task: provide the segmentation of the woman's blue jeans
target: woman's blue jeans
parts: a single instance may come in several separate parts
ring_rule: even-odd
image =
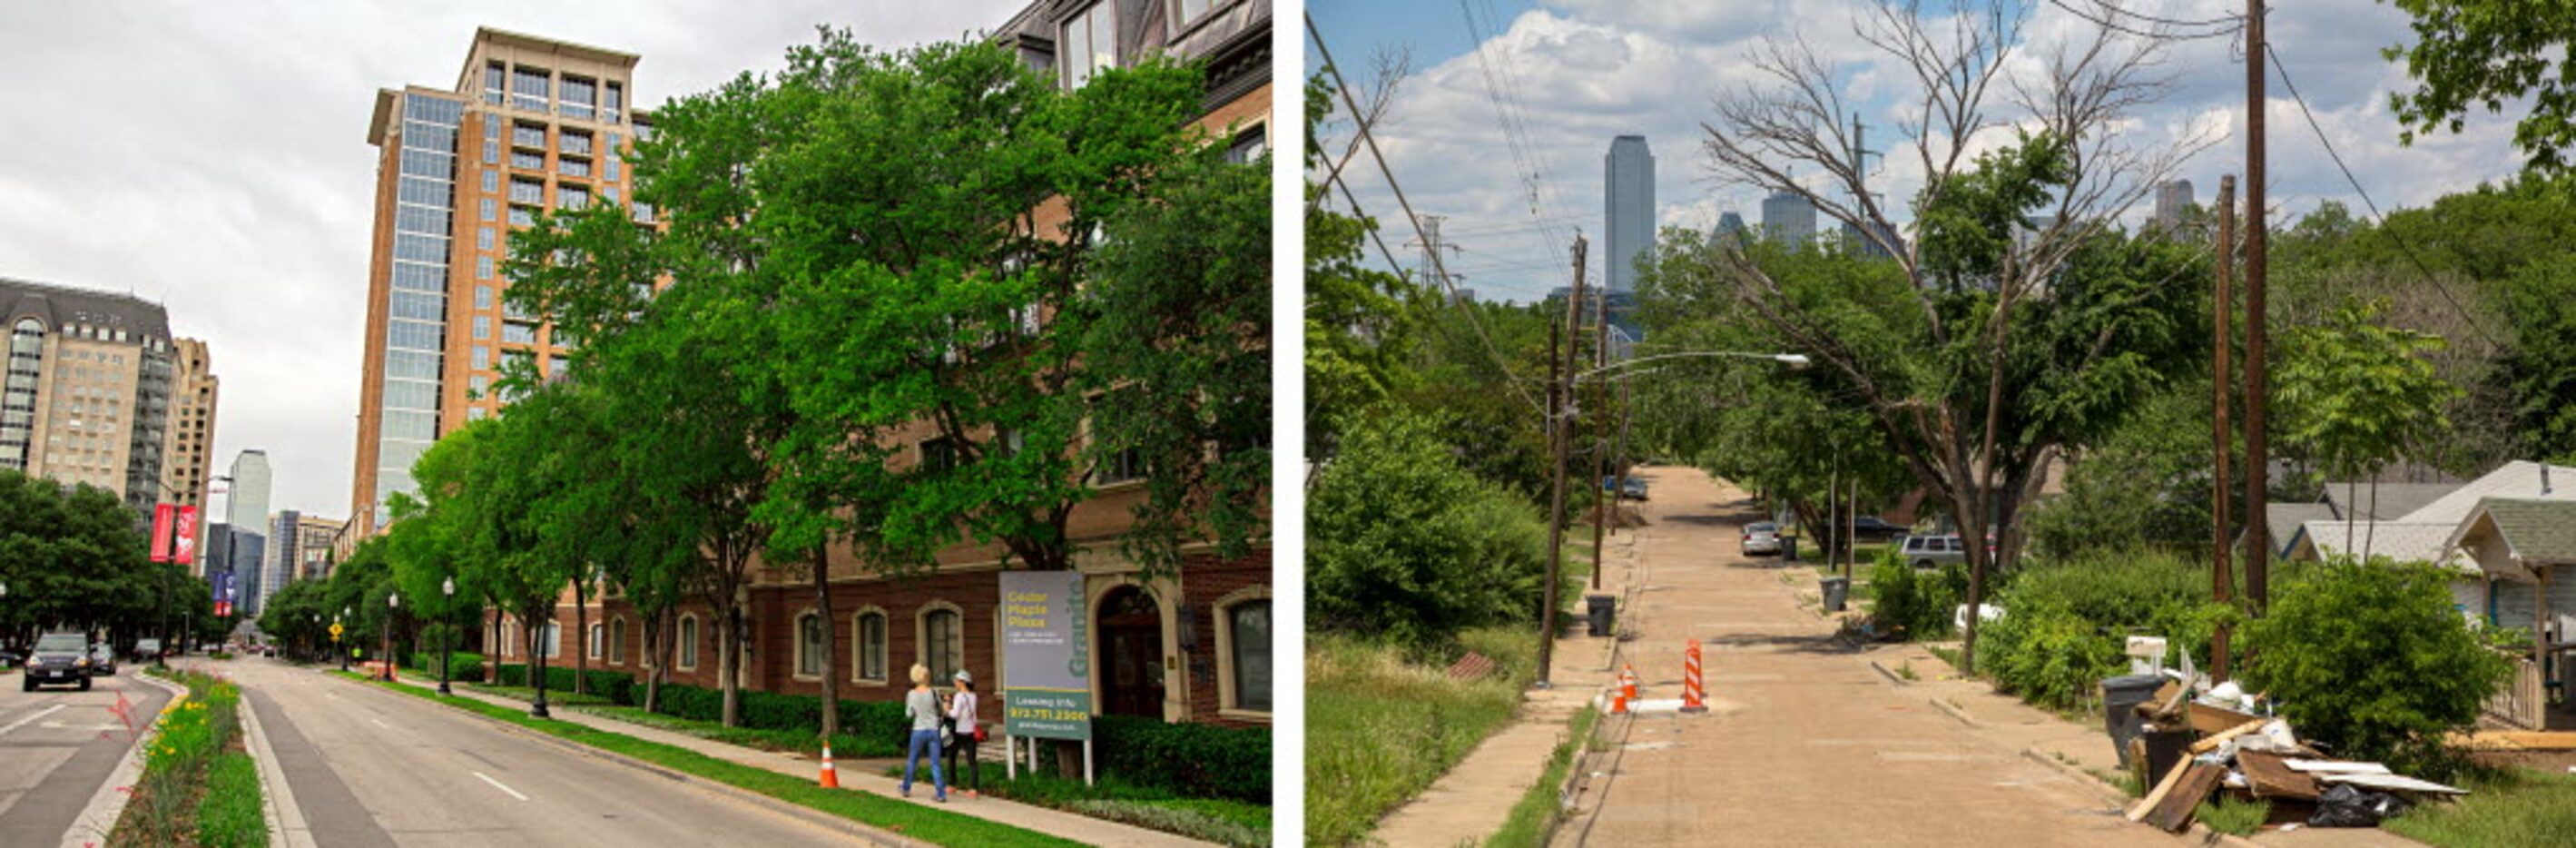
[[[938,797],[945,798],[946,784],[940,761],[942,754],[938,730],[914,730],[910,734],[902,787],[907,793],[913,785],[917,766],[926,752]]]

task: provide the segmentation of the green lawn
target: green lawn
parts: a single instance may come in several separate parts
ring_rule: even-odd
[[[2506,848],[2510,846],[2576,845],[2576,776],[2520,769],[2462,782],[2471,794],[2454,802],[2428,802],[2382,824],[2386,830],[2429,844],[2451,848]]]
[[[1461,634],[1463,645],[1500,661],[1506,672],[1469,683],[1446,677],[1445,662],[1409,663],[1399,649],[1328,635],[1308,637],[1307,840],[1310,845],[1337,846],[1361,842],[1386,812],[1421,792],[1482,741],[1512,720],[1534,667],[1535,642],[1526,628],[1491,628]]]
[[[437,695],[433,689],[366,679],[353,673],[344,676],[474,713],[769,796],[812,809],[940,845],[979,846],[1080,846],[1079,842],[865,792],[822,788],[811,781],[726,761],[692,751],[563,721],[531,718],[520,711],[462,697]]]
[[[980,778],[983,792],[990,796],[1153,829],[1239,848],[1260,848],[1271,844],[1271,808],[1229,799],[1190,798],[1156,788],[1136,785],[1106,776],[1089,786],[1079,780],[1021,771],[1013,778],[1003,764],[985,763]],[[960,791],[961,779],[954,773],[947,775],[951,792]],[[900,766],[888,768],[888,776],[900,776]],[[917,781],[928,781],[927,773],[916,774]]]

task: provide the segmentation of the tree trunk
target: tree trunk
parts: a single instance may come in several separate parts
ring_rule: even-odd
[[[813,561],[812,565],[818,615],[824,635],[820,648],[821,734],[827,740],[839,732],[838,711],[838,682],[834,628],[834,613],[828,588],[828,554],[826,546],[818,544],[812,551]]]
[[[650,649],[653,653],[653,668],[648,675],[644,708],[648,712],[658,712],[660,688],[667,680],[677,641],[676,608],[667,606],[655,613],[652,619],[660,635]]]
[[[2344,549],[2348,556],[2354,551],[2353,538],[2355,529],[2354,523],[2359,517],[2358,513],[2351,510],[2351,506],[2357,498],[2357,480],[2347,479],[2347,504],[2346,513],[2344,517],[2346,522],[2346,545]]]
[[[739,727],[741,706],[740,654],[741,626],[742,621],[739,601],[730,595],[726,598],[723,633],[719,641],[722,700],[721,724],[726,727]]]
[[[589,626],[587,619],[587,581],[576,577],[572,586],[576,599],[576,631],[582,641],[581,646],[576,652],[576,674],[573,680],[573,691],[575,695],[586,694],[587,661],[591,646]]]
[[[522,614],[522,618],[529,650],[528,683],[536,694],[536,700],[542,701],[546,688],[545,683],[546,657],[540,640],[546,623],[552,623],[552,616],[548,615],[544,623],[538,622],[533,615]]]
[[[2370,507],[2369,512],[2373,517],[2372,525],[2365,530],[2363,546],[2361,550],[2361,562],[2368,563],[2375,539],[2377,495],[2379,488],[2378,474],[2374,471],[2370,493]]]
[[[487,685],[498,685],[498,668],[501,658],[501,649],[505,644],[502,636],[503,614],[500,607],[496,604],[491,607],[492,612],[489,622],[491,636],[487,644],[492,647],[487,653],[486,661],[483,668],[484,680]]]

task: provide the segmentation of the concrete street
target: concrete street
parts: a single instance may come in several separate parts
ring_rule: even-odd
[[[577,752],[422,699],[357,684],[264,659],[246,658],[225,663],[197,662],[241,684],[292,790],[296,813],[288,814],[289,845],[358,846],[453,846],[504,844],[622,845],[789,845],[851,843],[852,837],[659,773]],[[292,821],[299,815],[310,832],[298,833]]]
[[[1834,626],[1798,600],[1815,585],[1786,586],[1774,558],[1740,555],[1739,526],[1759,518],[1746,494],[1693,470],[1663,468],[1645,471],[1654,493],[1635,543],[1640,585],[1621,622],[1640,636],[1624,646],[1622,662],[1634,664],[1650,699],[1679,697],[1684,640],[1701,639],[1711,712],[1700,717],[1665,713],[1609,725],[1616,750],[1594,767],[1610,774],[1593,782],[1556,842],[1561,845],[1959,845],[2174,846],[2178,840],[2121,818],[2111,803],[2073,778],[1977,736],[1916,692],[1895,687],[1858,652],[1833,638]]]
[[[148,727],[171,696],[166,690],[134,680],[135,666],[120,666],[118,675],[96,678],[88,693],[55,686],[24,693],[20,674],[0,675],[0,846],[39,846],[60,844],[136,742],[136,734]],[[131,725],[115,711],[120,696],[127,701]],[[86,839],[104,842],[104,834],[87,834]]]

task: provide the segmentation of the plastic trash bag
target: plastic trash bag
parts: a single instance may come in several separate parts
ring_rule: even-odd
[[[2318,802],[2315,812],[2308,821],[2308,825],[2322,827],[2376,827],[2380,822],[2401,812],[2407,807],[2407,802],[2393,794],[2364,791],[2347,784],[2337,784],[2325,791]]]

